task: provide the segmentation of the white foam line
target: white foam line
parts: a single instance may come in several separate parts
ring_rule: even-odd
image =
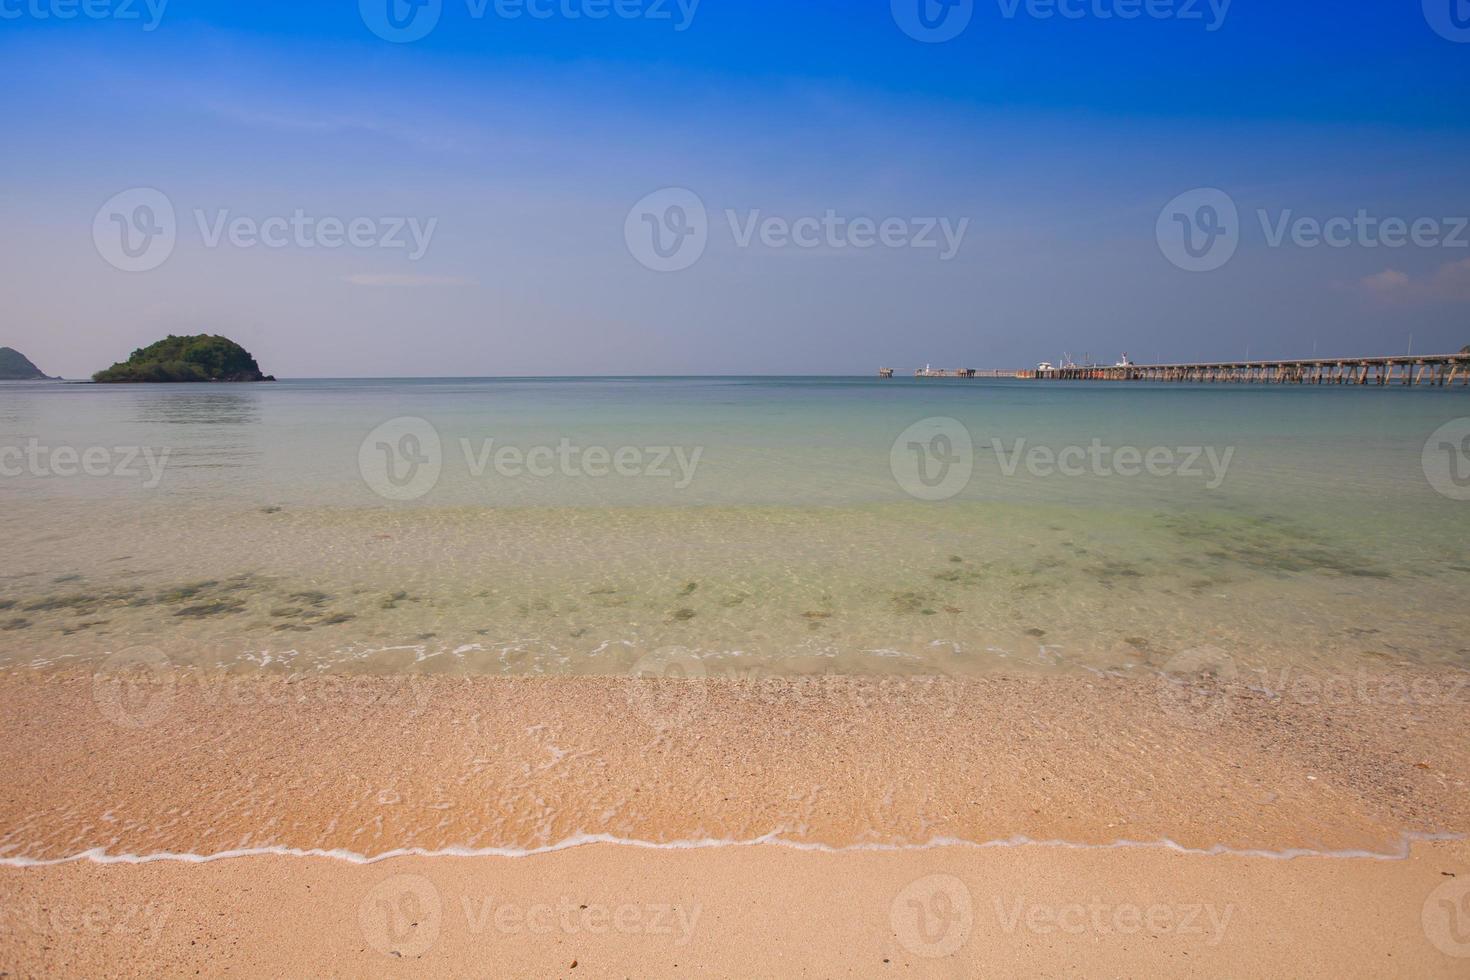
[[[1398,847],[1392,851],[1288,849],[1241,849],[1219,844],[1206,848],[1190,848],[1166,838],[1155,841],[1116,840],[1109,843],[1093,844],[1054,839],[1040,840],[1022,836],[979,842],[953,838],[936,838],[921,844],[857,844],[838,847],[783,839],[777,831],[751,840],[705,839],[657,842],[617,837],[605,834],[576,835],[556,844],[533,848],[481,848],[453,847],[436,850],[420,848],[397,849],[370,856],[341,849],[302,849],[277,846],[229,850],[207,855],[165,852],[144,855],[110,854],[98,847],[67,857],[50,859],[0,858],[0,867],[45,867],[87,860],[99,864],[146,864],[161,861],[202,863],[248,857],[275,856],[334,859],[362,866],[403,857],[485,857],[524,858],[595,844],[603,844],[657,850],[683,850],[738,846],[778,846],[795,850],[827,853],[919,851],[950,847],[979,849],[1021,847],[1048,847],[1083,850],[1160,849],[1195,856],[1230,856],[1285,860],[1307,857],[1382,860],[1406,860],[1414,843],[1466,840],[1464,833],[1410,833],[1402,835]]]

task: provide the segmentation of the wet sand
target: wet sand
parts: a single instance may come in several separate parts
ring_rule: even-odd
[[[96,850],[111,856],[321,849],[374,858],[406,849],[521,853],[597,837],[658,843],[775,840],[836,848],[1025,839],[1087,843],[1172,841],[1196,850],[1400,853],[1406,835],[1470,831],[1470,717],[1464,671],[1412,669],[1328,678],[1291,673],[1265,678],[1283,686],[1262,691],[1257,677],[1220,677],[1206,661],[1192,674],[1146,677],[847,678],[672,679],[681,664],[673,659],[648,678],[459,678],[405,674],[347,677],[212,673],[140,663],[94,673],[18,671],[0,676],[0,738],[10,755],[0,798],[0,861],[53,861]]]
[[[1201,856],[1156,849],[946,848],[908,852],[811,853],[769,845],[681,851],[595,845],[527,858],[400,858],[363,866],[322,858],[250,857],[195,864],[103,865],[84,862],[38,869],[0,868],[0,894],[6,914],[0,969],[13,975],[528,976],[594,977],[1115,975],[1140,976],[1455,977],[1470,970],[1470,847],[1463,843],[1419,844],[1407,860]]]
[[[1064,974],[1465,975],[1470,957],[1470,844],[1453,836],[1470,830],[1470,723],[1463,672],[1402,666],[1367,675],[1239,677],[1202,662],[1192,674],[1143,677],[1078,674],[971,679],[814,677],[681,680],[670,663],[646,677],[502,679],[401,674],[345,677],[206,672],[143,661],[98,672],[18,670],[0,674],[0,738],[7,747],[7,779],[0,793],[0,971],[20,975],[214,974],[679,976]]]

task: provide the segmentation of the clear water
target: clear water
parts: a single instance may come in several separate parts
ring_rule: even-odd
[[[480,673],[621,673],[670,648],[710,672],[966,673],[1002,669],[1147,670],[1204,647],[1246,663],[1469,663],[1470,505],[1435,491],[1422,463],[1426,440],[1444,423],[1470,414],[1466,390],[1342,389],[843,378],[292,381],[256,386],[0,385],[0,450],[12,464],[0,481],[6,559],[0,569],[0,659],[44,666],[146,649],[184,660],[253,669],[425,670]],[[931,479],[955,444],[928,441],[961,425],[973,442],[972,475],[935,501],[904,465],[917,441]],[[411,501],[384,498],[378,458],[402,448],[438,463],[438,477]],[[167,458],[157,482],[140,455],[130,474],[71,475],[62,446],[114,468],[133,446]],[[1025,453],[1094,445],[1105,453],[1098,471],[1083,455],[1078,476],[1026,464]],[[542,450],[545,476],[493,463],[504,446]],[[376,428],[406,416],[430,423],[441,449],[399,441],[406,428]],[[1172,452],[1152,475],[1107,452],[1121,447]],[[563,444],[607,451],[589,470],[578,453],[566,471],[553,453]],[[953,419],[902,441],[899,435],[925,419]]]

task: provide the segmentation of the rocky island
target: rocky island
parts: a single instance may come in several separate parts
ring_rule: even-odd
[[[27,358],[19,352],[9,347],[0,347],[0,381],[54,380],[46,375]]]
[[[222,336],[202,334],[191,336],[171,336],[148,347],[135,350],[126,362],[120,362],[94,375],[93,380],[99,383],[257,382],[276,381],[274,377],[263,374],[253,356],[238,344]]]

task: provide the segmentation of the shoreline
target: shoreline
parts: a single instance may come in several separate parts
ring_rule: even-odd
[[[836,846],[783,839],[775,833],[745,841],[720,839],[655,841],[588,835],[533,849],[493,848],[472,849],[453,847],[436,850],[403,848],[372,855],[336,850],[266,847],[201,854],[188,853],[110,854],[100,848],[53,859],[0,858],[0,869],[51,868],[80,862],[104,866],[138,866],[157,863],[200,864],[262,857],[329,860],[357,866],[369,866],[402,859],[528,859],[594,846],[654,851],[685,851],[769,847],[821,854],[906,853],[940,850],[1039,849],[1094,851],[1154,850],[1197,857],[1231,857],[1286,861],[1309,859],[1407,861],[1416,845],[1470,841],[1470,834],[1454,832],[1409,832],[1402,835],[1398,848],[1380,852],[1356,850],[1326,851],[1296,848],[1277,850],[1232,848],[1228,846],[1187,847],[1167,838],[1156,840],[1118,840],[1096,843],[1061,840],[1039,840],[1022,837],[977,841],[946,838],[911,844],[857,844]]]
[[[1176,976],[1230,973],[1338,977],[1463,975],[1470,949],[1450,915],[1470,892],[1470,843],[1417,843],[1402,861],[1309,857],[1288,862],[1233,856],[1201,856],[1150,849],[938,849],[904,853],[814,853],[769,846],[660,852],[597,844],[530,858],[395,858],[367,866],[320,859],[244,858],[191,866],[171,862],[127,867],[79,864],[39,869],[0,868],[0,966],[20,973],[190,975],[196,971],[338,976],[484,973],[545,976],[856,975],[948,976],[1067,972],[1084,960],[1092,973]]]
[[[1458,670],[1400,669],[1341,704],[1260,691],[1214,675],[1205,663],[1196,674],[1153,679],[1074,675],[965,678],[826,677],[689,680],[663,676],[502,678],[423,675],[285,676],[260,672],[207,681],[196,671],[143,662],[100,671],[0,672],[0,736],[13,752],[12,776],[0,798],[0,863],[25,864],[78,857],[282,853],[354,855],[364,860],[399,854],[547,854],[590,842],[637,842],[664,849],[693,849],[689,843],[760,841],[829,852],[1046,841],[1098,846],[1130,841],[1184,852],[1394,855],[1414,836],[1470,832],[1470,724]],[[1383,699],[1387,690],[1413,696],[1401,703]]]
[[[1460,669],[1399,666],[1375,675],[1375,684],[1296,684],[1268,693],[1203,661],[1193,673],[1151,678],[1066,674],[968,678],[849,676],[725,678],[384,675],[215,674],[143,659],[93,669],[0,670],[0,734],[14,761],[0,795],[0,973],[19,975],[523,975],[577,977],[973,975],[1068,974],[1081,962],[1100,975],[1462,976],[1470,959],[1463,919],[1470,908],[1470,726]]]

